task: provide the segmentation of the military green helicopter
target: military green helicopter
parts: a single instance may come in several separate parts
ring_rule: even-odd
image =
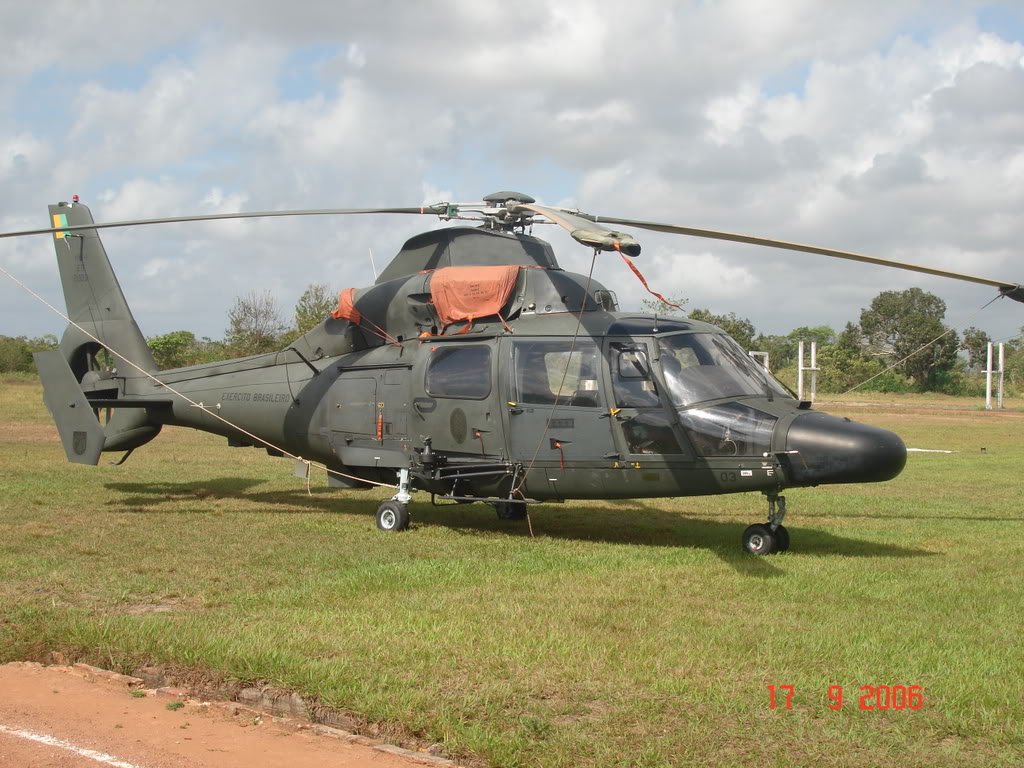
[[[164,425],[190,427],[224,436],[232,447],[263,447],[270,455],[295,457],[306,473],[313,461],[327,469],[329,486],[354,489],[388,484],[397,492],[377,507],[376,525],[387,532],[408,527],[410,499],[419,490],[438,500],[491,503],[502,520],[523,519],[530,504],[546,501],[690,496],[759,491],[768,497],[768,520],[745,529],[741,546],[755,556],[785,551],[789,545],[784,488],[885,481],[898,475],[906,462],[905,444],[895,433],[816,411],[793,395],[718,327],[680,317],[619,311],[615,295],[594,278],[561,270],[550,244],[529,233],[534,222],[556,223],[594,252],[619,252],[627,262],[641,253],[635,238],[602,223],[828,255],[990,285],[1014,300],[1024,301],[1023,286],[824,248],[702,229],[610,217],[539,205],[525,193],[497,192],[479,202],[425,207],[238,213],[98,224],[76,198],[49,207],[52,227],[0,236],[53,233],[69,323],[57,350],[35,354],[47,402],[69,461],[97,465],[101,452],[131,452],[153,439]],[[436,229],[410,238],[370,287],[343,290],[332,316],[279,352],[159,372],[111,268],[97,230],[162,222],[300,215],[372,214],[432,214],[474,224]]]

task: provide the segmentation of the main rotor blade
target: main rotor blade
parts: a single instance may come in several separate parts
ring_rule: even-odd
[[[195,215],[122,221],[46,228],[0,233],[0,239],[5,238],[73,231],[118,228],[156,224],[236,219],[283,217],[294,216],[316,216],[362,214],[417,214],[440,215],[447,211],[447,203],[433,206],[412,208],[320,209],[271,211]]]
[[[529,203],[518,203],[510,207],[513,212],[524,209],[539,213],[569,232],[573,238],[582,244],[604,251],[618,251],[633,257],[640,255],[641,247],[629,233],[608,230],[603,227],[594,227],[592,223],[595,219],[582,216],[577,213]]]
[[[884,266],[995,287],[1004,295],[1014,300],[1024,302],[1024,285],[903,262],[851,252],[779,240],[721,231],[669,224],[594,215],[573,211],[575,217],[591,221],[635,227],[654,231],[742,243],[821,255]]]

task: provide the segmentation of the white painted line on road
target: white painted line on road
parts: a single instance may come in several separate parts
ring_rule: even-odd
[[[27,730],[8,728],[0,723],[0,733],[5,733],[63,749],[73,752],[81,756],[118,768],[140,768],[134,764],[119,760],[111,755],[85,748],[79,747],[70,743],[54,737],[36,733]]]

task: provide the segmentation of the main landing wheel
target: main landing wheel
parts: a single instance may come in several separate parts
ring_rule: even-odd
[[[400,531],[408,528],[409,522],[409,515],[407,505],[401,503],[395,500],[389,500],[380,504],[376,513],[376,525],[380,530],[389,531]]]
[[[525,503],[501,501],[494,504],[499,519],[504,520],[522,520],[526,518],[527,512],[527,508]]]
[[[775,551],[776,539],[770,527],[766,524],[755,524],[748,527],[744,532],[742,536],[742,544],[745,551],[755,555],[766,555]]]

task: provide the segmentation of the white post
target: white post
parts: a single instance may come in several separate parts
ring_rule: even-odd
[[[797,393],[800,400],[804,400],[804,372],[811,372],[810,385],[810,402],[814,402],[816,397],[816,375],[819,370],[816,363],[816,341],[811,341],[810,346],[810,365],[806,367],[804,359],[804,348],[805,342],[801,341],[798,344],[798,388]]]
[[[993,347],[991,342],[987,343],[986,378],[986,397],[985,406],[986,410],[992,410],[992,377]]]
[[[812,341],[811,344],[811,368],[810,366],[811,376],[810,400],[813,404],[816,398],[816,381],[818,369],[816,362],[816,341]]]
[[[998,388],[997,405],[998,409],[1003,409],[1004,387],[1004,343],[1000,342],[999,347],[998,362],[999,366],[998,371],[999,375],[998,382]]]
[[[759,360],[763,368],[768,372],[770,372],[769,353],[761,351],[751,351],[747,353],[751,358]]]
[[[804,399],[803,395],[804,385],[804,342],[800,341],[798,344],[798,370],[797,389],[798,399],[802,401]]]

